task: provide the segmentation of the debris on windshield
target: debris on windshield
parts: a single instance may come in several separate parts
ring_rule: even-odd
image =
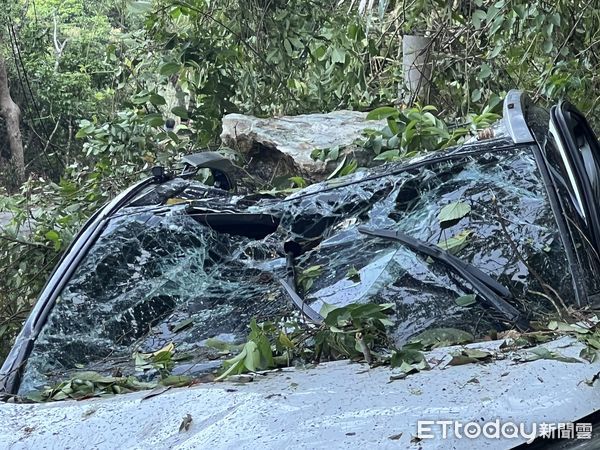
[[[423,350],[427,350],[440,347],[445,347],[455,345],[465,344],[474,342],[474,338],[472,334],[462,330],[450,328],[439,328],[435,329],[430,329],[423,332],[410,340],[411,344],[419,344]]]
[[[447,205],[443,207],[437,217],[439,221],[443,228],[447,228],[456,223],[471,212],[471,207],[468,203],[462,202],[455,202]]]
[[[111,218],[60,293],[46,323],[36,339],[21,380],[20,396],[72,378],[79,371],[95,371],[106,377],[115,373],[155,383],[170,375],[198,378],[211,373],[222,379],[232,375],[300,363],[347,359],[424,370],[424,364],[406,351],[477,341],[493,332],[525,327],[522,322],[546,320],[554,311],[555,295],[568,300],[571,296],[568,265],[551,208],[530,149],[526,145],[518,147],[503,137],[483,147],[473,146],[466,152],[404,164],[391,164],[308,186],[285,197],[269,194],[238,195],[208,187],[193,179],[176,177],[143,192]],[[402,234],[453,261],[453,267],[396,240],[374,238],[361,232],[364,228]],[[459,338],[440,336],[411,349],[410,344],[439,328],[461,330]],[[551,295],[535,295],[546,287]],[[254,317],[250,339],[246,329]]]
[[[305,293],[309,291],[313,285],[315,280],[323,273],[322,267],[319,265],[315,265],[303,270],[300,274],[297,281],[303,292]]]
[[[476,304],[477,300],[476,301],[477,296],[474,294],[467,294],[469,295],[464,295],[459,297],[455,299],[456,304],[459,306],[467,307]]]
[[[57,386],[40,391],[35,391],[28,394],[25,399],[36,402],[55,401],[69,399],[74,399],[79,400],[87,398],[112,395],[156,388],[156,383],[149,383],[140,381],[134,377],[120,377],[104,376],[96,372],[82,372],[74,375],[74,377],[57,385]]]
[[[437,245],[442,249],[448,251],[450,254],[455,255],[465,248],[468,243],[474,232],[471,230],[463,230],[455,235],[448,238],[444,237],[441,238]]]
[[[353,265],[348,271],[346,274],[346,278],[356,283],[360,282],[361,278],[360,277],[360,273]]]
[[[320,361],[342,358],[365,361],[373,367],[380,365],[389,365],[391,369],[389,382],[400,380],[424,370],[431,370],[430,361],[435,367],[446,361],[442,368],[459,365],[483,363],[506,358],[506,353],[510,353],[510,358],[517,363],[526,363],[542,359],[547,359],[569,363],[580,363],[594,360],[600,347],[600,329],[597,325],[587,328],[582,324],[572,324],[550,321],[545,330],[527,333],[519,333],[514,330],[504,334],[505,341],[495,351],[479,348],[462,347],[453,351],[440,361],[429,356],[429,363],[424,352],[445,347],[470,344],[476,341],[472,335],[465,331],[451,328],[431,329],[420,334],[400,348],[396,348],[388,335],[389,327],[393,324],[388,318],[392,310],[390,305],[356,304],[341,308],[333,308],[329,305],[321,311],[326,321],[319,327],[309,326],[297,320],[285,321],[278,324],[251,322],[251,332],[246,343],[235,357],[225,361],[220,375],[216,378],[211,374],[195,377],[163,373],[163,377],[158,383],[141,381],[135,376],[122,377],[104,376],[96,372],[78,372],[72,378],[53,387],[29,393],[25,400],[38,402],[106,396],[143,390],[151,390],[142,400],[159,395],[174,387],[191,386],[198,383],[227,380],[231,382],[245,383],[253,380],[255,372],[297,364],[307,366],[304,361]],[[568,335],[573,335],[587,345],[580,353],[581,359],[564,356],[557,350],[551,350],[538,345]],[[166,353],[173,355],[175,348],[169,345],[154,354],[161,357]],[[597,324],[595,317],[591,317],[588,322]],[[217,340],[219,348],[228,349],[221,346],[222,342]],[[229,354],[230,350],[224,350],[224,354]]]
[[[529,355],[525,356],[525,361],[535,361],[539,359],[547,359],[570,363],[582,363],[582,361],[572,357],[566,357],[556,351],[551,351],[543,347],[537,347],[529,350]]]
[[[175,349],[174,343],[169,343],[164,347],[152,353],[141,353],[137,352],[132,355],[135,362],[135,367],[136,371],[145,371],[151,369],[155,369],[164,374],[170,372],[173,366],[173,356]]]
[[[450,360],[447,365],[452,366],[468,364],[473,363],[477,363],[489,361],[492,359],[493,355],[491,352],[486,351],[477,349],[466,348],[454,353],[453,352],[451,360]]]

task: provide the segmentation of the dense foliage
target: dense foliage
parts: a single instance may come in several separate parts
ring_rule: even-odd
[[[395,0],[380,0],[372,10],[360,13],[352,1],[298,0],[116,0],[17,0],[0,12],[0,56],[8,66],[11,96],[21,109],[27,180],[22,185],[5,169],[0,176],[0,211],[12,212],[14,219],[0,235],[0,361],[46,278],[82,222],[100,205],[155,164],[169,164],[192,147],[217,146],[221,116],[232,111],[264,116],[324,111],[342,108],[366,110],[397,103],[403,97],[401,35],[417,32],[431,37],[432,80],[429,97],[421,100],[437,106],[438,113],[420,105],[405,111],[387,110],[397,127],[385,135],[370,135],[366,140],[377,158],[388,160],[409,156],[431,141],[437,148],[457,141],[461,131],[449,131],[446,123],[484,111],[471,122],[491,120],[501,97],[512,87],[522,88],[543,104],[567,96],[592,118],[600,117],[599,62],[600,10],[594,1],[527,2],[523,0]],[[176,135],[163,130],[164,118],[176,118],[182,131]],[[0,167],[6,167],[6,144],[3,129],[0,133]],[[406,126],[417,119],[416,128]]]

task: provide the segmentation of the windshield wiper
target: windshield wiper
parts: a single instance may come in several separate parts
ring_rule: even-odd
[[[302,249],[300,245],[293,241],[289,241],[284,244],[284,250],[286,254],[286,280],[281,279],[279,280],[285,291],[294,305],[311,321],[316,324],[321,324],[325,318],[307,304],[304,299],[299,296],[296,290],[296,282],[295,257],[302,253]]]
[[[513,298],[511,292],[503,285],[471,264],[430,243],[416,239],[398,231],[379,229],[372,229],[365,227],[358,227],[359,232],[368,235],[398,241],[414,251],[430,257],[435,260],[443,262],[470,283],[476,292],[491,306],[501,313],[521,330],[529,329],[529,323],[524,319],[519,311],[506,300]]]

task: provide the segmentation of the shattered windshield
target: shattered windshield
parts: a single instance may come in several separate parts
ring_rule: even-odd
[[[338,306],[367,302],[395,304],[395,319],[390,334],[399,346],[415,334],[432,327],[455,327],[479,335],[512,327],[501,314],[480,302],[467,308],[458,304],[455,299],[475,292],[466,280],[443,264],[412,251],[400,242],[375,238],[358,232],[359,226],[400,231],[412,237],[440,246],[499,281],[512,292],[514,306],[531,320],[552,310],[554,301],[571,302],[572,291],[567,262],[541,178],[530,147],[489,150],[493,144],[470,151],[406,166],[391,165],[312,186],[283,199],[261,196],[229,196],[189,180],[175,179],[125,209],[112,219],[63,290],[29,357],[20,388],[20,395],[65,378],[75,371],[88,370],[108,374],[133,374],[140,362],[136,355],[152,353],[172,343],[177,350],[172,374],[196,375],[214,370],[222,364],[222,346],[245,342],[250,320],[274,320],[299,314],[279,282],[286,277],[285,242],[294,242],[303,250],[294,262],[300,277],[297,289],[317,312],[325,304]],[[142,376],[149,380],[158,377],[158,371],[146,370]],[[499,140],[497,147],[508,144]]]

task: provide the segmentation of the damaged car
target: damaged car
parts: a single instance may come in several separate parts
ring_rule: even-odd
[[[0,441],[12,448],[35,448],[43,445],[100,448],[167,448],[294,447],[487,448],[507,449],[531,443],[528,448],[594,448],[600,444],[594,428],[600,404],[595,315],[600,293],[600,145],[585,117],[566,101],[548,111],[531,103],[522,92],[511,91],[504,100],[503,117],[485,137],[405,162],[387,164],[309,186],[285,196],[237,191],[234,164],[214,152],[187,155],[178,171],[155,168],[151,177],[129,188],[93,216],[76,237],[46,285],[0,371],[0,392],[7,402],[0,405]],[[222,377],[247,372],[239,362],[258,349],[246,347],[249,325],[260,335],[266,323],[278,324],[279,341],[267,345],[285,347],[291,322],[308,331],[323,329],[351,336],[357,347],[349,350],[360,364],[312,353],[303,361],[293,358],[254,367],[246,377]],[[356,329],[351,305],[369,305],[384,327],[391,355],[402,360],[399,368],[373,362],[386,359],[385,352]],[[179,377],[192,380],[182,388],[160,381]],[[424,360],[401,359],[419,346]],[[69,400],[55,403],[38,403],[42,391],[46,400]],[[347,330],[339,323],[343,314],[348,314]],[[111,389],[98,393],[94,387],[103,383]],[[213,186],[200,182],[208,171]]]

